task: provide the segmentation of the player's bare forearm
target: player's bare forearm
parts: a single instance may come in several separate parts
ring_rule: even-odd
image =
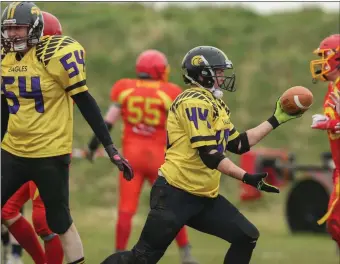
[[[250,148],[251,147],[255,145],[259,142],[273,130],[273,128],[271,124],[267,121],[265,121],[261,123],[261,124],[254,128],[250,129],[246,131],[249,143]]]
[[[107,112],[105,117],[104,119],[107,124],[111,124],[112,127],[115,123],[116,123],[119,118],[121,114],[121,108],[118,106],[114,104],[112,105],[111,105]]]
[[[242,181],[244,174],[245,176],[246,171],[245,171],[232,162],[230,159],[226,158],[225,158],[218,164],[217,169],[218,170],[222,173],[239,180]],[[209,152],[212,153],[213,153],[213,151]]]

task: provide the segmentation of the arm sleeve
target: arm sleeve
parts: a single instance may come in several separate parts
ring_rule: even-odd
[[[89,92],[85,92],[79,93],[72,96],[73,100],[77,105],[80,111],[92,129],[96,136],[105,148],[109,145],[113,144],[109,133],[108,128],[102,116],[99,108],[96,102]]]
[[[7,101],[4,95],[2,93],[1,95],[1,141],[2,141],[4,136],[7,131],[8,122],[9,118],[9,114],[8,105]]]
[[[51,76],[57,81],[70,96],[72,96],[78,93],[83,92],[88,90],[88,87],[86,85],[86,79],[85,56],[85,50],[77,41],[59,50],[53,55],[49,61],[45,61],[46,69]]]
[[[212,107],[204,102],[196,100],[198,101],[188,101],[181,103],[176,112],[179,120],[184,130],[189,137],[190,143],[192,148],[197,148],[203,146],[207,146],[216,145],[216,133],[212,127],[213,121],[213,111]]]

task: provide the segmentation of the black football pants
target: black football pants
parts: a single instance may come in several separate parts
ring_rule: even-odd
[[[46,217],[49,228],[55,233],[62,234],[66,232],[72,223],[69,207],[69,173],[70,155],[65,155],[43,158],[31,158],[19,157],[8,152],[2,149],[1,152],[1,209],[10,197],[25,183],[32,180],[37,186],[41,197],[46,209]]]
[[[166,250],[182,227],[186,225],[200,231],[220,238],[232,244],[224,258],[224,264],[249,264],[253,250],[259,236],[259,232],[256,227],[245,218],[227,199],[220,195],[215,198],[211,198],[195,196],[168,184],[164,177],[158,177],[151,190],[150,203],[151,208],[139,240],[132,250],[127,252],[116,253],[103,262],[103,264],[154,264],[158,262],[164,254]]]

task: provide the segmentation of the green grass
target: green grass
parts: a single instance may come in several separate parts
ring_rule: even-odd
[[[311,109],[300,119],[286,124],[267,137],[260,145],[266,147],[287,149],[297,154],[297,163],[319,163],[319,153],[328,150],[327,137],[325,133],[313,131],[310,127],[312,114],[321,112],[321,107],[326,88],[324,83],[312,84],[309,69],[309,62],[313,57],[312,52],[323,38],[339,30],[338,14],[328,14],[317,8],[263,16],[242,8],[201,8],[183,9],[179,7],[171,7],[158,12],[137,3],[116,4],[112,3],[50,2],[38,3],[41,8],[54,14],[60,19],[65,34],[73,37],[85,47],[87,54],[87,72],[89,88],[104,113],[110,104],[108,97],[112,84],[120,78],[135,76],[134,67],[136,56],[146,48],[156,48],[166,53],[172,68],[171,81],[183,86],[180,69],[181,60],[187,51],[197,45],[214,45],[224,50],[235,65],[238,90],[234,93],[226,93],[224,98],[232,111],[232,121],[240,131],[254,126],[271,115],[277,98],[283,91],[292,86],[301,85],[308,87],[313,91],[315,102]],[[77,159],[73,161],[70,187],[72,212],[84,243],[88,263],[96,264],[112,251],[114,246],[115,207],[117,203],[116,190],[116,175],[107,159],[98,159],[94,165]],[[268,194],[263,201],[245,206],[239,203],[240,209],[260,228],[261,236],[252,263],[258,264],[339,264],[334,243],[326,236],[292,236],[287,229],[284,214],[284,203],[286,196],[285,192],[277,196]],[[204,264],[221,263],[229,244],[218,239],[190,230],[190,237],[195,256]],[[76,109],[74,137],[74,146],[84,147],[93,133]],[[141,206],[134,222],[134,229],[129,243],[130,247],[137,239],[147,213],[148,192],[144,191],[140,202]],[[223,179],[221,190],[237,204],[238,187],[234,181]],[[172,245],[160,263],[165,264],[179,263],[176,246]],[[120,126],[118,123],[112,133],[114,141],[120,146]]]

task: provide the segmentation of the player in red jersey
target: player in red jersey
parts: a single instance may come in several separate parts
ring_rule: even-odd
[[[327,130],[332,156],[335,166],[333,174],[333,191],[330,198],[328,212],[323,218],[318,221],[319,224],[323,224],[327,220],[327,228],[333,239],[337,242],[339,248],[340,250],[340,165],[340,115],[339,102],[340,80],[340,34],[335,34],[326,38],[321,42],[319,48],[313,52],[321,57],[317,60],[314,60],[310,62],[312,76],[314,81],[319,80],[329,82],[328,89],[324,102],[324,111],[323,115],[313,115],[313,121],[312,128],[317,129]]]
[[[131,226],[132,218],[136,212],[140,194],[145,179],[152,185],[156,179],[158,174],[158,170],[164,161],[164,157],[166,142],[166,131],[165,127],[168,111],[171,104],[174,100],[182,91],[177,85],[168,82],[169,67],[166,56],[162,53],[156,50],[146,50],[137,57],[136,67],[137,79],[122,79],[116,82],[112,88],[110,97],[113,104],[108,111],[106,115],[105,120],[110,130],[120,116],[122,117],[124,124],[122,143],[124,156],[127,158],[134,169],[135,173],[134,179],[129,182],[125,181],[121,173],[119,177],[119,192],[118,221],[116,227],[116,250],[119,251],[125,250],[131,230]],[[186,229],[184,227],[177,235],[176,240],[180,250],[181,259],[182,263],[192,264],[197,263],[193,258],[190,252]],[[88,147],[88,159],[92,160],[99,143],[94,135]]]
[[[40,196],[37,188],[33,181],[29,181],[22,186],[6,203],[2,210],[2,219],[19,243],[31,256],[36,263],[59,264],[63,264],[63,252],[59,236],[52,232],[47,225],[45,208]],[[42,12],[44,23],[43,35],[62,35],[62,28],[58,19],[53,15],[47,12]],[[34,229],[31,226],[20,213],[22,206],[31,198],[33,206],[32,218]],[[45,254],[35,235],[34,231],[35,229],[36,234],[41,237],[44,242]]]

